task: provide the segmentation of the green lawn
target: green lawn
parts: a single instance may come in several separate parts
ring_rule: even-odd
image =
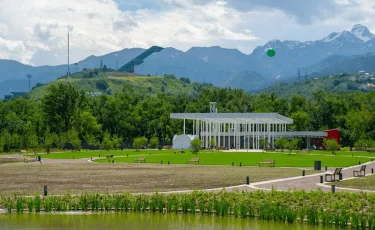
[[[276,161],[276,167],[313,167],[314,161],[318,160],[322,161],[322,167],[326,166],[331,167],[344,167],[356,165],[360,162],[362,163],[370,161],[372,160],[367,157],[362,157],[356,154],[353,158],[350,152],[339,152],[336,156],[327,151],[315,151],[310,153],[296,154],[294,153],[290,155],[286,152],[251,153],[243,152],[233,152],[203,151],[196,155],[187,150],[183,155],[180,151],[168,150],[144,150],[137,152],[135,150],[113,151],[85,151],[83,150],[79,152],[68,152],[47,154],[43,154],[41,158],[60,159],[74,159],[95,157],[96,158],[100,156],[101,159],[94,160],[97,162],[108,162],[108,160],[104,157],[109,154],[113,154],[115,163],[133,163],[135,159],[142,157],[146,157],[146,162],[160,164],[162,160],[164,165],[170,162],[170,164],[185,164],[188,159],[199,157],[201,165],[232,165],[232,161],[237,166],[241,164],[244,166],[257,166],[258,163],[266,159],[272,159]]]
[[[330,184],[335,184],[337,187],[352,188],[364,190],[375,190],[375,175],[371,175],[371,176],[364,177],[353,179],[343,181],[332,183]]]

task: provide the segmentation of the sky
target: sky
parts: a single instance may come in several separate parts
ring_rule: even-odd
[[[237,49],[244,53],[249,54],[258,46],[275,39],[304,41],[321,39],[332,32],[338,32],[351,29],[355,24],[361,24],[367,26],[374,34],[375,30],[375,1],[371,0],[62,0],[0,0],[0,59],[10,59],[36,66],[65,64],[67,60],[67,33],[70,32],[70,58],[72,63],[83,59],[91,55],[101,55],[127,48],[146,48],[156,45],[164,47],[172,47],[184,51],[197,46],[218,46]]]

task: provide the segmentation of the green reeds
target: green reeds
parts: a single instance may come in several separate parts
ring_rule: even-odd
[[[194,192],[190,194],[173,194],[167,195],[156,193],[152,195],[134,195],[127,193],[114,195],[108,194],[84,194],[77,196],[66,195],[42,197],[38,195],[31,197],[21,197],[17,195],[10,197],[0,197],[0,205],[6,209],[9,213],[14,212],[20,213],[25,211],[38,213],[42,212],[86,211],[101,212],[125,212],[129,211],[138,212],[164,212],[198,213],[198,208],[201,215],[234,216],[244,218],[257,218],[262,220],[277,221],[288,223],[294,223],[298,220],[313,225],[344,227],[351,225],[353,229],[375,229],[375,216],[374,212],[375,194],[326,193],[319,191],[306,192],[302,191],[288,192],[279,192],[274,190],[271,192],[258,191],[252,192],[228,192],[224,191],[215,193],[207,192]]]

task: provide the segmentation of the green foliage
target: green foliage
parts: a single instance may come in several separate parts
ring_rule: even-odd
[[[203,141],[199,139],[195,139],[191,141],[190,145],[190,149],[193,154],[198,154],[202,146],[203,142]]]
[[[76,120],[82,105],[83,96],[79,92],[73,85],[67,84],[59,84],[55,85],[50,85],[47,89],[46,93],[42,100],[42,110],[44,114],[46,123],[51,129],[56,131],[59,133],[63,132],[67,132],[72,129]]]
[[[113,142],[112,142],[110,134],[108,132],[104,134],[104,136],[102,144],[102,148],[106,150],[107,151],[111,150],[112,148],[113,150],[114,144]]]
[[[149,147],[154,149],[158,147],[159,143],[159,141],[157,137],[154,137],[150,139],[149,143]]]
[[[143,137],[138,137],[134,139],[133,144],[133,148],[137,149],[135,150],[138,151],[145,146],[147,142],[147,138]]]
[[[214,139],[210,139],[209,141],[209,145],[211,149],[214,149],[216,146],[216,140]]]
[[[260,149],[264,149],[268,148],[269,143],[267,139],[262,139],[259,141],[259,145]]]
[[[329,150],[332,151],[332,154],[335,155],[335,153],[339,147],[339,145],[336,140],[325,139],[324,142],[325,147]]]
[[[108,87],[109,89],[109,84],[107,83],[108,82],[102,79],[101,79],[97,81],[96,85],[97,89],[99,89],[101,91],[106,91],[107,89]]]
[[[68,143],[72,144],[74,150],[80,150],[81,146],[81,141],[78,135],[78,132],[74,130],[69,130],[66,135],[67,137],[67,139]]]
[[[114,135],[111,140],[113,145],[113,147],[115,150],[120,148],[120,146],[122,142],[122,138],[117,136],[118,135]]]
[[[289,143],[287,139],[285,138],[280,138],[276,140],[275,143],[276,148],[280,149],[284,149],[287,148]]]
[[[292,139],[292,141],[291,139],[287,145],[290,152],[293,150],[299,149],[298,148],[300,141],[299,139]]]
[[[44,134],[44,147],[48,155],[50,153],[51,149],[53,146],[53,138],[50,132],[50,130],[48,126]]]

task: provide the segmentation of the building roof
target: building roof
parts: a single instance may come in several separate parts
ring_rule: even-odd
[[[205,121],[209,122],[218,123],[236,123],[259,124],[293,124],[293,119],[280,115],[276,113],[173,113],[169,115],[173,119],[185,119]]]

